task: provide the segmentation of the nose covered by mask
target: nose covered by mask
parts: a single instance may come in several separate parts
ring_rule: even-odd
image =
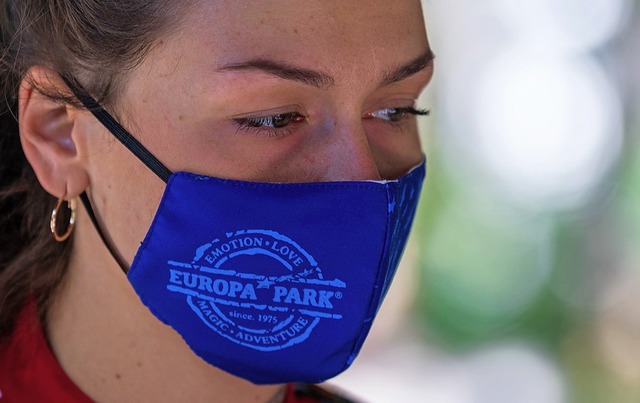
[[[112,133],[167,184],[156,214],[127,274],[129,281],[141,300],[159,320],[175,329],[194,352],[209,364],[257,384],[297,382],[317,383],[333,377],[347,368],[358,354],[395,273],[410,230],[425,172],[424,162],[397,180],[305,183],[261,183],[223,179],[183,172],[171,173],[76,84],[68,82],[76,95]]]

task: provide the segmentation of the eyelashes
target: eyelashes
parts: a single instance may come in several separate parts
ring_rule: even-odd
[[[297,112],[286,113],[252,118],[237,118],[233,120],[243,129],[254,128],[259,128],[263,127],[268,128],[282,128],[287,126],[291,123],[298,123],[304,121],[305,117]]]
[[[284,137],[293,132],[296,125],[304,122],[308,118],[298,112],[289,112],[272,115],[253,117],[234,118],[233,121],[237,128],[236,132],[244,131],[251,132],[261,135],[267,135],[270,137]],[[416,116],[428,116],[431,111],[424,109],[417,109],[413,107],[390,107],[377,110],[363,115],[363,119],[378,119],[385,123],[393,126],[397,128],[407,121],[409,117]]]
[[[294,131],[294,124],[302,123],[307,118],[298,112],[288,112],[279,114],[257,117],[235,118],[233,120],[237,128],[236,132],[243,131],[274,138],[279,138],[284,137],[290,134]]]
[[[392,122],[399,122],[406,118],[409,115],[421,116],[425,116],[429,115],[430,111],[425,109],[417,109],[413,107],[393,107],[389,108],[386,108],[365,114],[364,118],[376,118],[381,119],[385,121]]]

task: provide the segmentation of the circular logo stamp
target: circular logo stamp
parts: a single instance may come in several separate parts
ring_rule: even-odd
[[[323,276],[321,269],[315,259],[293,240],[275,231],[255,229],[229,232],[197,248],[192,262],[169,261],[169,279],[167,288],[171,291],[186,295],[186,301],[203,323],[221,336],[238,344],[261,351],[276,351],[305,341],[321,320],[338,320],[343,317],[337,311],[347,285],[339,279],[326,280]]]

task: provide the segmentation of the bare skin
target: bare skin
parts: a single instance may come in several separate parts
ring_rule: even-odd
[[[396,178],[422,159],[415,118],[407,115],[398,122],[388,122],[377,111],[411,106],[433,75],[419,0],[398,0],[391,7],[387,0],[311,0],[300,3],[290,0],[260,1],[238,0],[202,2],[189,13],[182,27],[160,41],[146,60],[131,73],[113,111],[124,126],[170,169],[251,181],[304,182]],[[48,315],[47,336],[60,363],[72,380],[95,401],[266,402],[278,395],[281,385],[257,386],[212,367],[196,356],[172,329],[162,324],[144,307],[99,238],[83,210],[79,209],[71,262],[65,284]],[[21,135],[25,152],[45,189],[55,196],[72,198],[87,190],[107,236],[123,261],[130,264],[149,226],[164,189],[164,183],[117,142],[89,113],[43,99],[24,81],[20,95]],[[302,82],[238,64],[267,60],[320,73],[318,82]],[[267,116],[294,112],[303,117],[281,129],[239,127],[234,118]],[[36,67],[30,73],[37,80],[63,86],[52,71]]]

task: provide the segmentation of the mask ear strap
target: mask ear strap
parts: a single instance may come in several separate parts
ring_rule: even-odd
[[[75,96],[96,118],[107,129],[128,149],[142,162],[163,181],[167,183],[172,172],[150,152],[132,135],[125,129],[92,97],[85,91],[79,83],[64,76],[63,79]]]
[[[128,149],[142,162],[163,181],[167,183],[172,172],[152,154],[134,137],[125,129],[92,97],[83,88],[78,82],[67,77],[62,77],[77,99],[89,110],[104,127],[108,130]],[[127,267],[121,260],[104,235],[98,222],[96,215],[86,192],[83,192],[80,196],[82,202],[95,228],[102,241],[110,253],[121,269],[126,275],[128,271]]]
[[[88,196],[86,192],[82,192],[80,198],[95,228],[103,243],[106,247],[118,265],[124,273],[126,275],[128,271],[127,266],[123,263],[109,243],[103,233],[98,223],[97,219],[90,202]]]

